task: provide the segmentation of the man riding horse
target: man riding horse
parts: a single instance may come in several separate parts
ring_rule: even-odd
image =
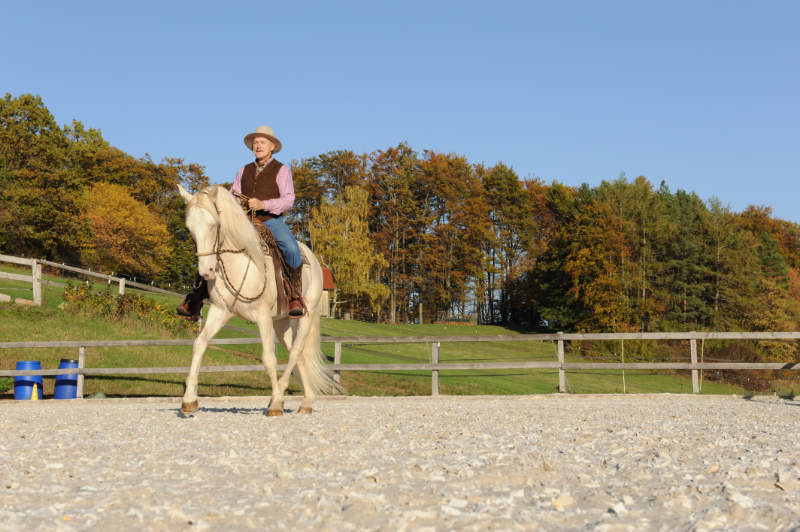
[[[244,144],[255,154],[255,160],[239,169],[230,191],[240,199],[243,207],[249,209],[257,220],[269,229],[283,256],[288,276],[289,286],[289,296],[288,311],[290,317],[297,318],[303,316],[305,307],[302,298],[301,274],[302,270],[302,256],[296,240],[286,224],[283,216],[293,205],[295,198],[291,170],[272,156],[283,148],[280,140],[275,136],[271,127],[259,125],[254,132],[247,134],[244,138]],[[192,292],[188,294],[182,304],[176,309],[179,314],[195,320],[199,318],[204,299],[208,298],[207,281],[198,275]]]

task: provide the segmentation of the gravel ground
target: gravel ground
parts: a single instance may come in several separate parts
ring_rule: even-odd
[[[179,399],[120,399],[0,403],[0,528],[7,530],[417,530],[421,531],[566,529],[613,530],[800,530],[800,398],[664,395],[540,396],[500,397],[322,398],[311,416],[294,413],[300,400],[288,398],[284,417],[265,418],[266,398],[201,398],[199,414],[187,419],[178,416]]]

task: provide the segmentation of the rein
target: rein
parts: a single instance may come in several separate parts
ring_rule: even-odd
[[[237,301],[246,303],[250,303],[260,298],[264,292],[267,284],[266,276],[264,276],[264,282],[260,291],[256,296],[250,297],[242,295],[241,292],[250,267],[250,260],[248,260],[247,265],[238,289],[234,289],[221,256],[226,253],[237,254],[245,253],[245,248],[238,249],[228,249],[222,248],[221,223],[217,222],[217,229],[212,251],[206,252],[197,252],[195,256],[199,257],[215,255],[217,262],[221,267],[222,277],[226,286],[234,296],[234,301],[230,310],[232,311]],[[212,201],[218,220],[220,212],[217,208],[216,204]],[[204,190],[203,193],[208,194]]]

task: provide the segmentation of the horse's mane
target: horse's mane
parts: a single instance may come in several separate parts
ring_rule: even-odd
[[[259,237],[255,229],[239,204],[227,188],[219,185],[214,185],[205,189],[208,199],[215,205],[220,225],[220,235],[226,249],[244,249],[246,254],[253,260],[262,276],[265,270],[265,263]],[[195,196],[205,196],[205,194],[197,194]]]

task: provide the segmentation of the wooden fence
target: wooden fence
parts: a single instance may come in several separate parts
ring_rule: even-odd
[[[26,300],[19,301],[21,302],[31,303],[35,305],[42,305],[42,275],[41,262],[36,260],[16,257],[4,255],[0,255],[0,262],[9,263],[31,267],[31,276],[2,272],[0,272],[0,278],[5,279],[27,282],[32,283],[32,287],[33,297],[32,301]]]
[[[37,305],[42,305],[42,284],[64,285],[42,279],[42,265],[83,275],[89,277],[105,280],[118,285],[118,293],[123,296],[127,285],[147,291],[170,295],[183,298],[183,294],[178,293],[163,289],[143,283],[134,282],[126,279],[41,259],[30,259],[4,255],[0,255],[0,262],[29,266],[32,272],[30,276],[10,273],[0,272],[0,278],[32,283],[33,301],[22,300]]]
[[[334,378],[339,381],[341,371],[423,370],[431,372],[431,393],[435,396],[439,394],[439,372],[445,370],[546,369],[557,369],[559,373],[558,388],[560,392],[567,392],[566,372],[572,370],[692,370],[693,393],[699,393],[699,371],[719,369],[734,370],[800,370],[800,362],[783,363],[767,362],[697,362],[697,340],[800,340],[800,332],[678,332],[669,333],[566,333],[495,336],[367,337],[323,337],[321,342],[334,345],[334,363],[329,366],[334,372]],[[564,347],[566,341],[622,341],[626,340],[689,340],[690,362],[646,362],[624,363],[565,362]],[[0,370],[0,376],[40,375],[49,377],[65,374],[78,374],[78,397],[83,397],[83,381],[85,376],[110,375],[188,373],[189,367],[113,368],[85,368],[85,351],[87,347],[165,346],[192,345],[193,339],[174,340],[61,341],[47,342],[0,342],[0,349],[41,348],[78,348],[78,368],[29,370]],[[442,364],[439,359],[440,343],[483,342],[521,342],[525,341],[548,341],[557,343],[556,359],[552,361],[541,360],[473,363],[454,362]],[[403,343],[426,343],[431,345],[430,363],[368,364],[341,364],[342,344],[399,344]],[[229,372],[264,371],[263,365],[236,365],[232,366],[202,366],[200,372]],[[212,339],[211,345],[260,344],[260,338]],[[279,369],[284,369],[286,365],[278,365]]]

